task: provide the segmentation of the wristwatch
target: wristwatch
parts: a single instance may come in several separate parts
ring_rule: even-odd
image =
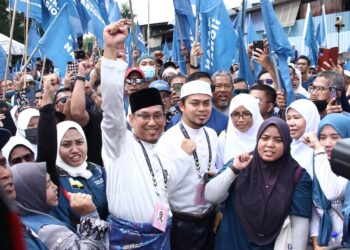
[[[234,167],[232,163],[230,166],[229,164],[229,167],[233,172],[235,175],[239,175],[241,171],[242,170],[237,169],[235,166]]]
[[[79,80],[85,82],[86,78],[81,76],[76,75],[78,76],[75,77],[75,81]]]

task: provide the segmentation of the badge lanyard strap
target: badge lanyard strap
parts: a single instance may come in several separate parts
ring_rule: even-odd
[[[149,157],[146,151],[144,146],[140,140],[141,139],[139,139],[135,137],[136,141],[140,144],[141,147],[145,158],[151,175],[152,175],[152,178],[153,184],[155,188],[157,190],[157,181],[151,164]],[[157,157],[157,158],[162,170],[164,181],[164,185],[165,191],[167,194],[167,171],[164,169],[158,156]],[[161,195],[158,193],[160,192],[156,191],[156,195],[159,196]]]
[[[208,172],[210,171],[212,158],[211,144],[210,141],[209,136],[206,130],[203,128],[206,137],[208,148],[209,154],[208,169],[207,167]],[[200,166],[198,156],[196,150],[194,150],[192,154],[195,162],[197,173],[198,171],[198,176],[201,177],[200,168]],[[179,124],[180,128],[183,134],[186,139],[190,139],[188,133],[182,123]]]

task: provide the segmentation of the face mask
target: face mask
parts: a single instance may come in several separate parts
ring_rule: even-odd
[[[38,128],[29,128],[31,129],[26,129],[25,132],[25,138],[31,143],[36,145],[37,144],[37,140]]]
[[[12,97],[15,93],[15,91],[13,90],[9,91],[8,90],[5,94],[6,99],[11,99]]]
[[[328,103],[326,100],[316,100],[312,102],[316,105],[316,106],[318,110],[319,113],[323,112],[327,107]]]
[[[152,79],[153,77],[154,79],[155,73],[155,68],[153,67],[147,66],[143,66],[145,67],[140,67],[143,72],[144,72],[146,81],[148,81]]]

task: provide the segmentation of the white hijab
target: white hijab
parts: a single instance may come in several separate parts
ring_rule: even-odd
[[[306,125],[304,133],[313,132],[317,133],[318,128],[320,121],[320,117],[317,109],[315,105],[312,101],[305,99],[300,99],[291,103],[289,107],[286,110],[286,114],[288,114],[289,109],[292,108],[300,114],[304,118]],[[298,162],[300,166],[304,168],[313,179],[313,150],[302,142],[300,137],[298,140],[293,139],[291,146],[291,154],[294,159]]]
[[[21,145],[27,147],[33,154],[34,152],[34,157],[36,158],[35,152],[33,148],[31,143],[26,139],[22,137],[18,136],[12,136],[2,149],[2,153],[6,159],[7,161],[8,166],[10,166],[9,160],[12,150],[17,146]]]
[[[91,177],[92,175],[91,171],[87,170],[88,165],[86,161],[87,156],[84,161],[80,166],[74,167],[71,166],[65,163],[61,157],[59,153],[59,150],[61,142],[65,134],[68,130],[72,128],[77,130],[81,135],[84,139],[86,144],[86,138],[83,130],[80,125],[72,121],[63,121],[57,125],[57,144],[58,142],[57,152],[56,165],[61,168],[65,170],[70,176],[75,177],[79,177],[77,176],[83,177],[87,179]]]
[[[296,68],[294,68],[296,76],[297,75],[299,80],[299,84],[298,87],[295,92],[296,93],[298,93],[306,97],[307,98],[311,97],[310,96],[310,93],[302,87],[302,76],[300,70],[299,70]]]
[[[29,108],[24,110],[19,113],[18,120],[16,136],[19,136],[25,138],[25,132],[32,117],[39,117],[40,115],[39,111],[35,109],[31,108]],[[37,145],[35,144],[31,144],[34,151],[35,155],[37,155]]]
[[[17,129],[18,125],[18,122],[16,118],[16,113],[18,109],[18,107],[16,104],[15,107],[14,105],[10,111],[11,117]]]
[[[239,154],[253,151],[256,145],[256,138],[258,130],[263,121],[259,108],[258,100],[254,97],[248,94],[239,94],[232,99],[230,105],[229,112],[229,116],[236,109],[240,106],[242,106],[248,110],[252,114],[253,120],[253,125],[245,132],[241,132],[236,128],[234,126],[231,119],[229,119],[228,124],[224,149],[224,153],[223,158],[225,163],[227,162]]]

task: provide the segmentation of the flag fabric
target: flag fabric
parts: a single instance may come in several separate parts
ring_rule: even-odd
[[[165,61],[169,60],[172,56],[172,52],[169,50],[168,45],[166,39],[165,40],[163,47],[163,52],[165,59]]]
[[[87,28],[90,33],[94,34],[98,41],[100,49],[101,48],[103,48],[103,31],[106,24],[103,17],[102,16],[98,5],[96,1],[97,0],[80,0],[80,1],[82,5],[85,9],[90,18],[88,22]]]
[[[107,11],[106,4],[105,0],[96,0],[100,11],[101,15],[104,20],[105,23],[108,24],[109,24],[109,16]]]
[[[136,37],[137,43],[137,47],[140,52],[140,55],[147,54],[147,50],[145,44],[144,38],[143,36],[139,25],[137,21],[136,26],[136,32],[137,36]]]
[[[350,72],[350,60],[348,60],[344,65],[344,70],[349,70]],[[347,52],[350,52],[350,47],[349,45]]]
[[[32,54],[32,53],[36,47],[41,37],[39,32],[39,28],[37,23],[34,21],[32,21],[28,34],[28,56]],[[33,58],[40,57],[40,53],[38,50],[33,57]]]
[[[259,40],[259,38],[254,28],[251,18],[251,14],[249,14],[248,19],[248,23],[247,40],[248,44],[252,44],[254,40]],[[261,65],[254,60],[253,59],[254,71],[254,79],[257,79],[258,75],[262,69]]]
[[[64,4],[59,12],[46,31],[43,36],[38,43],[38,46],[42,53],[43,54],[53,61],[55,65],[59,70],[62,77],[65,75],[66,65],[68,61],[74,60],[74,51],[73,47],[74,40],[72,34],[71,27],[69,22],[68,3]]]
[[[277,61],[278,65],[279,79],[281,80],[281,84],[287,96],[287,106],[295,99],[290,77],[288,64],[287,60],[289,56],[294,56],[293,50],[289,42],[287,35],[281,26],[277,18],[271,3],[267,0],[260,0],[261,9],[269,46],[272,56],[276,56]]]
[[[121,15],[119,7],[117,3],[113,0],[109,0],[108,3],[107,14],[108,12],[108,19],[110,23],[112,23],[118,21],[120,18],[121,20]]]
[[[248,83],[249,85],[253,85],[255,81],[251,70],[250,63],[247,53],[246,48],[244,41],[244,36],[241,27],[238,27],[238,46],[239,64],[239,68],[238,77],[241,78],[245,79]]]
[[[172,60],[179,66],[182,75],[187,75],[186,65],[186,61],[183,56],[182,54],[181,47],[181,41],[179,37],[179,33],[177,24],[175,22],[173,34],[172,50],[173,56]]]
[[[17,4],[16,11],[22,12],[26,18],[27,8],[27,3],[28,1],[30,2],[29,13],[29,17],[34,19],[38,22],[42,22],[42,2],[41,0],[17,0]],[[13,9],[15,0],[11,0],[9,1],[10,5],[10,8]]]
[[[229,70],[230,67],[235,54],[236,47],[234,46],[237,42],[238,37],[233,28],[225,6],[222,0],[205,0],[199,2],[199,10],[201,17],[201,45],[203,52],[201,59],[201,70],[211,74],[219,70]]]
[[[42,27],[45,32],[58,14],[64,4],[67,4],[67,9],[69,21],[72,28],[72,34],[75,38],[84,34],[84,30],[82,24],[82,23],[87,21],[85,19],[81,20],[79,13],[77,10],[74,0],[58,0],[54,1],[43,1],[42,12]],[[76,0],[77,2],[80,0]]]
[[[3,80],[5,78],[5,74],[7,58],[6,53],[2,46],[0,46],[0,80]]]
[[[140,56],[144,54],[147,54],[147,51],[142,33],[139,26],[138,21],[135,26],[136,26],[136,48],[138,49],[139,53]],[[128,55],[128,61],[129,67],[131,67],[133,62],[133,49],[134,45],[133,34],[133,29],[130,29],[130,32],[127,39],[125,43],[126,48],[126,55]]]
[[[307,15],[305,21],[305,30],[304,34],[305,34],[304,38],[305,44],[309,49],[309,54],[310,64],[311,66],[315,66],[317,65],[318,53],[318,45],[316,37],[316,32],[311,11],[310,4],[309,2],[307,9]]]

